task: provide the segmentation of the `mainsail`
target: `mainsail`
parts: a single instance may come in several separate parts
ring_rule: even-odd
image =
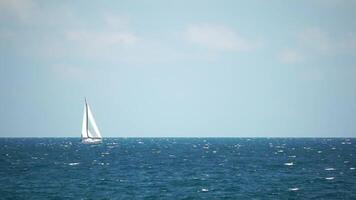
[[[98,138],[102,138],[102,137],[99,130],[97,126],[93,115],[89,106],[89,105],[87,106],[88,110],[88,117],[90,118],[88,118],[91,125],[92,125],[93,131],[93,132],[88,135],[92,135],[89,137]],[[89,134],[89,130],[88,128],[88,132]]]
[[[81,135],[82,139],[90,138],[93,139],[101,139],[102,137],[98,128],[96,124],[95,120],[88,103],[85,101],[83,118],[82,127],[82,133]]]
[[[85,102],[84,109],[83,119],[82,126],[82,132],[81,137],[84,138],[88,138],[89,136],[88,137],[87,126],[88,121],[87,118],[87,113],[86,104]]]

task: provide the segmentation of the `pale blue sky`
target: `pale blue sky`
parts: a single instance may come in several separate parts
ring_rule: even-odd
[[[346,0],[268,1],[132,1],[64,1],[0,0],[0,137],[80,136],[84,97],[88,99],[103,136],[120,137],[133,136],[168,136],[201,137],[216,136],[239,137],[253,136],[286,137],[356,137],[356,1]]]

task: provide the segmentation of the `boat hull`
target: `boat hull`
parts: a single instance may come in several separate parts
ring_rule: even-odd
[[[82,141],[83,144],[98,144],[102,143],[102,139],[97,138],[99,139],[89,138],[83,138]]]

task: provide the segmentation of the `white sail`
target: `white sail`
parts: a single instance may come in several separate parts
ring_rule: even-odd
[[[87,131],[87,114],[86,105],[84,105],[84,112],[83,116],[82,129],[81,137],[84,138],[88,138]]]
[[[86,144],[96,144],[101,143],[102,139],[102,137],[99,130],[97,126],[94,118],[89,106],[85,100],[84,111],[82,126],[82,132],[81,137],[82,135],[82,142]]]
[[[99,130],[97,126],[94,118],[90,108],[88,104],[87,106],[88,110],[87,109],[88,113],[88,117],[89,121],[93,128],[93,131],[95,132],[92,133],[88,131],[88,132],[92,135],[88,137],[98,138],[102,138],[102,137]]]

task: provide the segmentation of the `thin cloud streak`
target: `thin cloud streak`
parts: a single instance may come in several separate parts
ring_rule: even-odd
[[[9,17],[10,18],[14,18],[22,22],[28,22],[30,17],[33,13],[33,9],[35,9],[36,5],[32,0],[0,0],[0,19]]]
[[[195,44],[210,50],[214,50],[221,51],[219,50],[232,51],[246,51],[250,50],[255,47],[255,46],[246,39],[242,37],[235,31],[227,27],[221,25],[203,24],[197,24],[195,25],[191,25],[186,29],[184,34],[187,41],[193,44]]]
[[[141,39],[133,33],[127,32],[112,32],[110,31],[104,32],[86,31],[80,30],[78,31],[68,31],[66,34],[67,39],[70,41],[76,42],[81,44],[90,46],[94,48],[99,47],[111,46],[116,45],[130,45],[135,44]]]
[[[278,54],[278,58],[281,62],[290,64],[295,63],[302,61],[303,61],[303,55],[297,51],[289,49],[283,51]]]
[[[329,52],[334,50],[331,41],[328,36],[326,32],[316,27],[310,27],[312,28],[307,28],[298,33],[298,41],[306,47],[312,50],[323,53],[329,53]]]

